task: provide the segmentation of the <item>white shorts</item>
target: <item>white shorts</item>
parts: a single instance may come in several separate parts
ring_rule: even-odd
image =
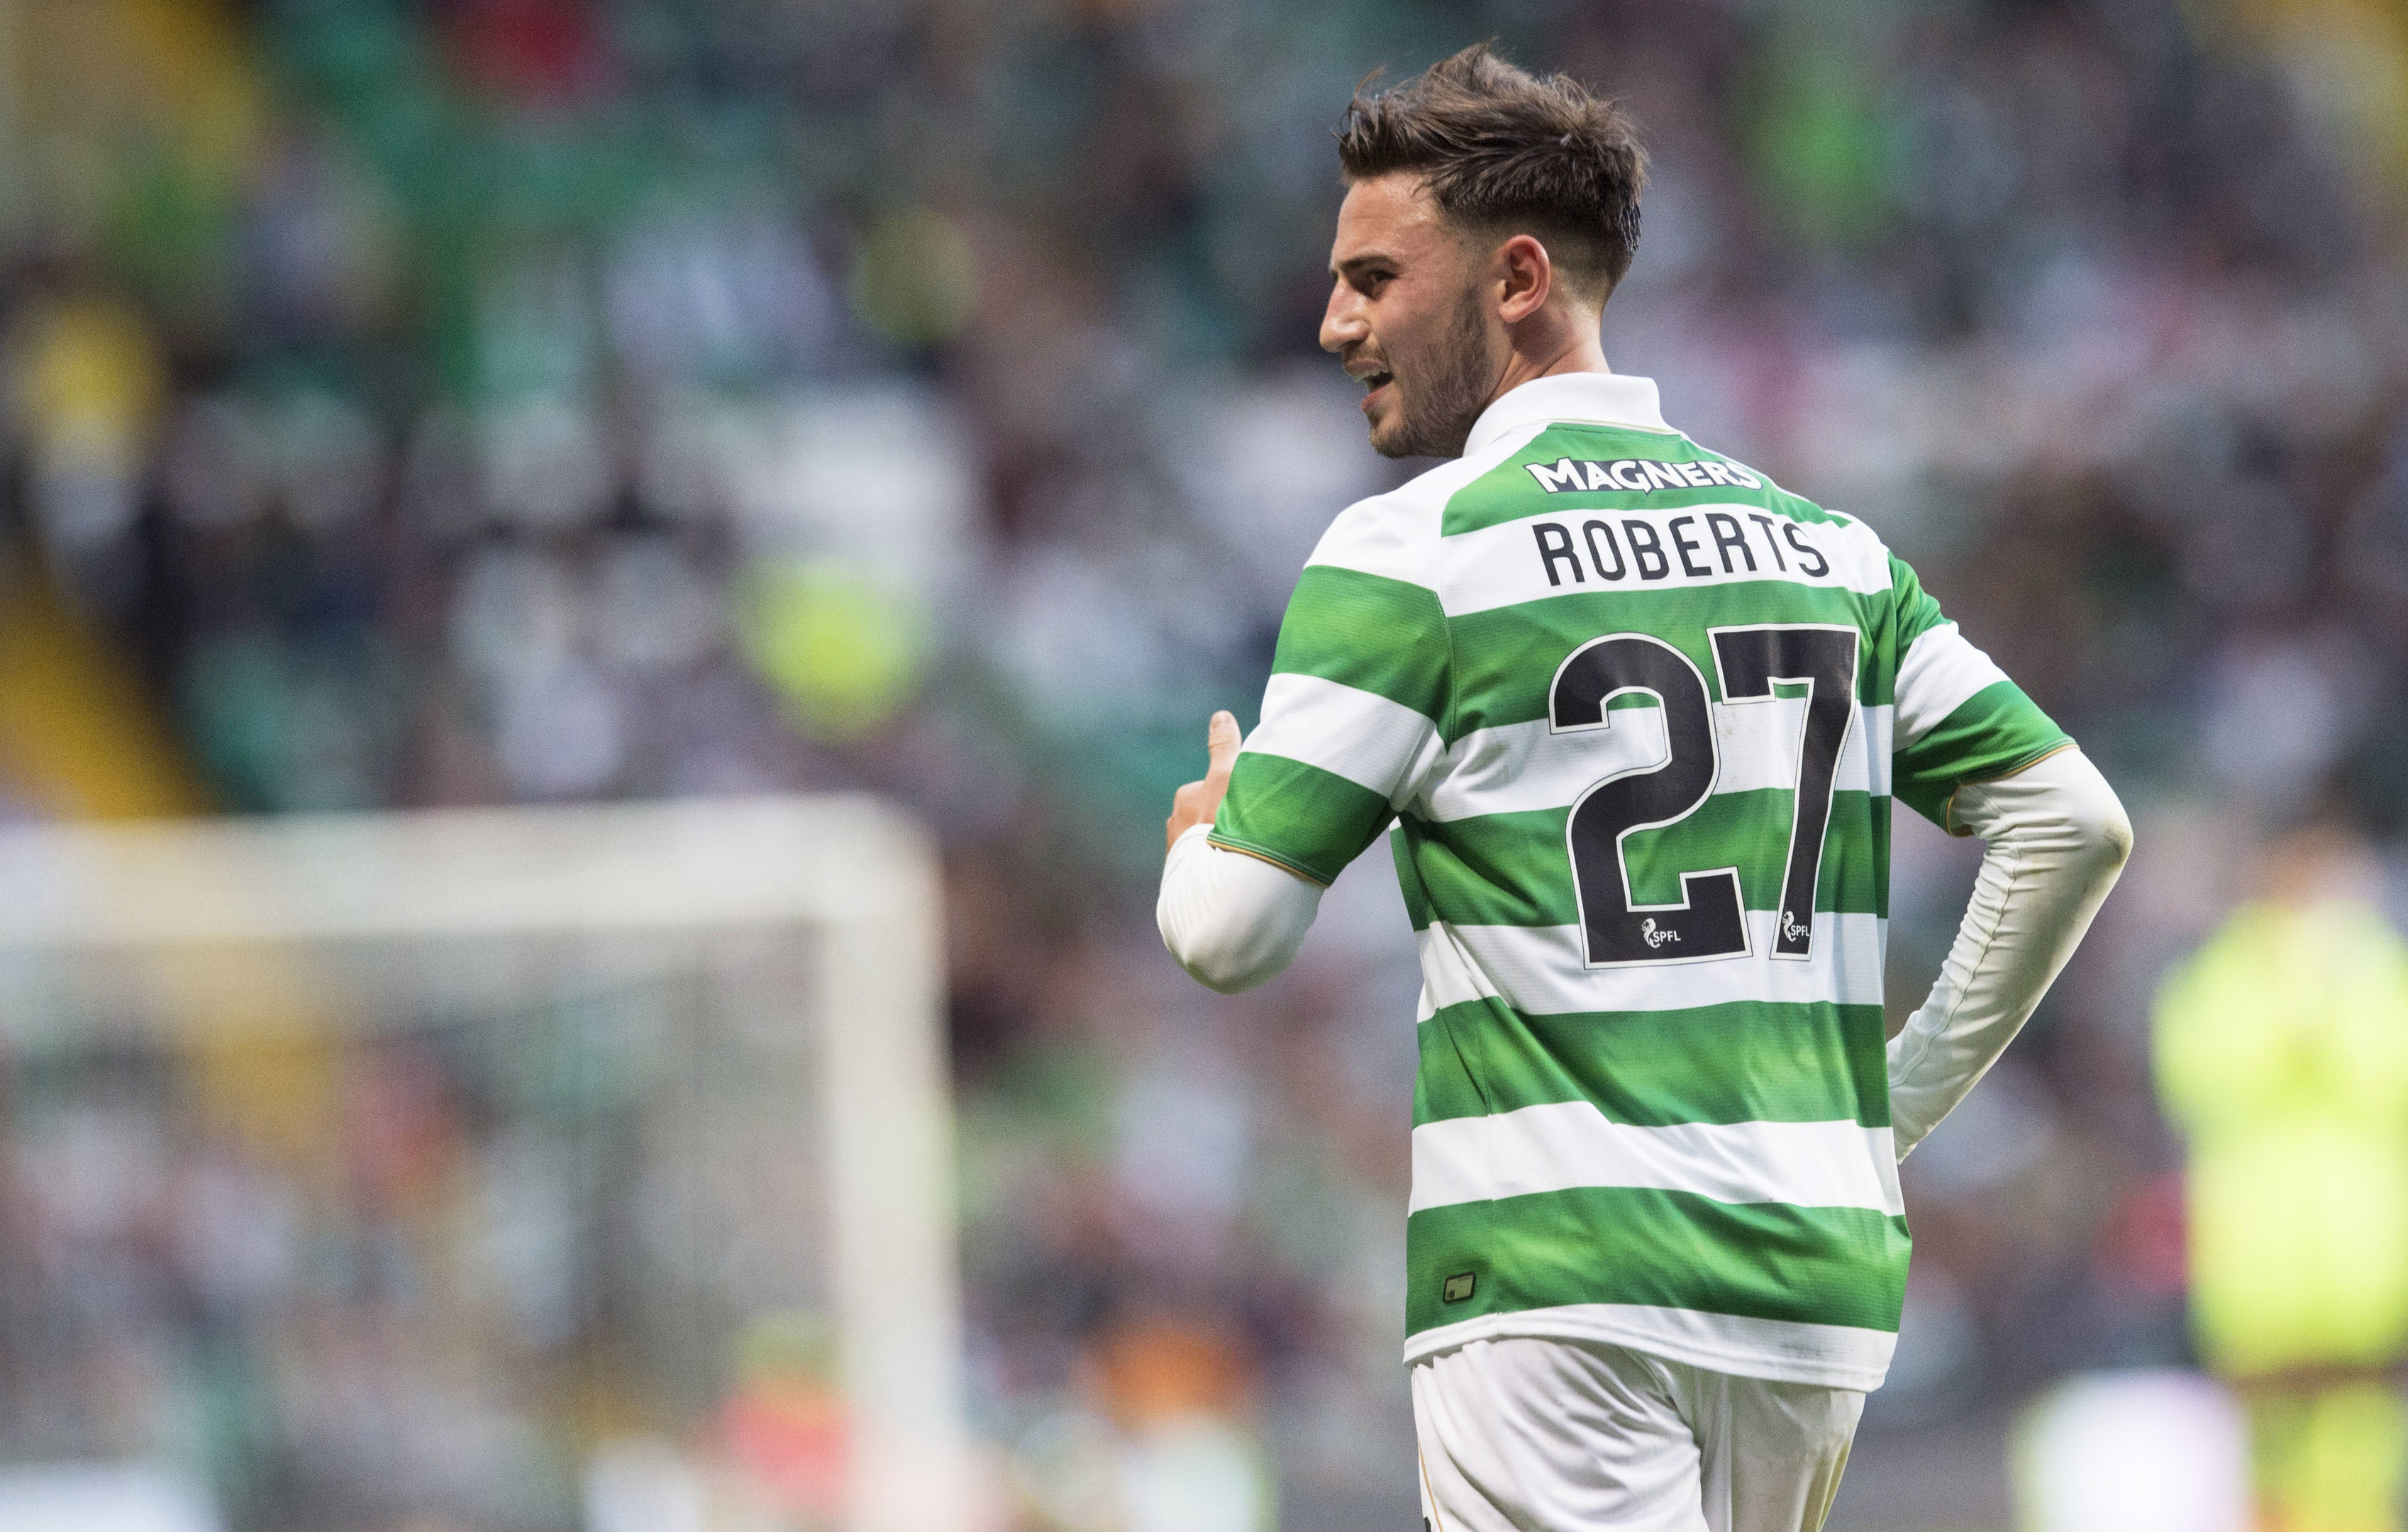
[[[1411,1376],[1421,1459],[1423,1509],[1433,1532],[1817,1532],[1836,1495],[1865,1396],[1854,1391],[1726,1375],[1608,1345],[1527,1338],[1472,1341],[1414,1363]]]

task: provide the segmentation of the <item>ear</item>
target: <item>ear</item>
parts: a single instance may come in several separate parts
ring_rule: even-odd
[[[1498,248],[1494,263],[1500,294],[1499,317],[1506,324],[1516,324],[1541,310],[1554,289],[1552,261],[1541,242],[1528,234],[1517,234]]]

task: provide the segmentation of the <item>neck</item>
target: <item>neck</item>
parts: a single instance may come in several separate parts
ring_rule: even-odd
[[[1509,344],[1502,370],[1485,403],[1490,403],[1526,382],[1543,377],[1580,372],[1610,373],[1595,320],[1574,320],[1569,323],[1546,326],[1542,333],[1523,334],[1521,330],[1537,328],[1530,320],[1508,333]]]

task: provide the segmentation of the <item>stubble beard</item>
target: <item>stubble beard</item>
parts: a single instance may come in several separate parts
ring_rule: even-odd
[[[1407,392],[1398,379],[1398,414],[1392,430],[1371,432],[1371,445],[1382,455],[1392,458],[1421,456],[1450,458],[1460,456],[1471,428],[1485,407],[1495,379],[1487,355],[1487,336],[1478,294],[1467,291],[1451,322],[1446,335],[1433,350],[1426,365],[1426,381]]]

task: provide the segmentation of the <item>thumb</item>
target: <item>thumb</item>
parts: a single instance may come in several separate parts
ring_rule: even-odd
[[[1212,715],[1208,729],[1208,747],[1211,775],[1226,777],[1232,769],[1241,744],[1241,734],[1234,715],[1226,710],[1219,710]]]

